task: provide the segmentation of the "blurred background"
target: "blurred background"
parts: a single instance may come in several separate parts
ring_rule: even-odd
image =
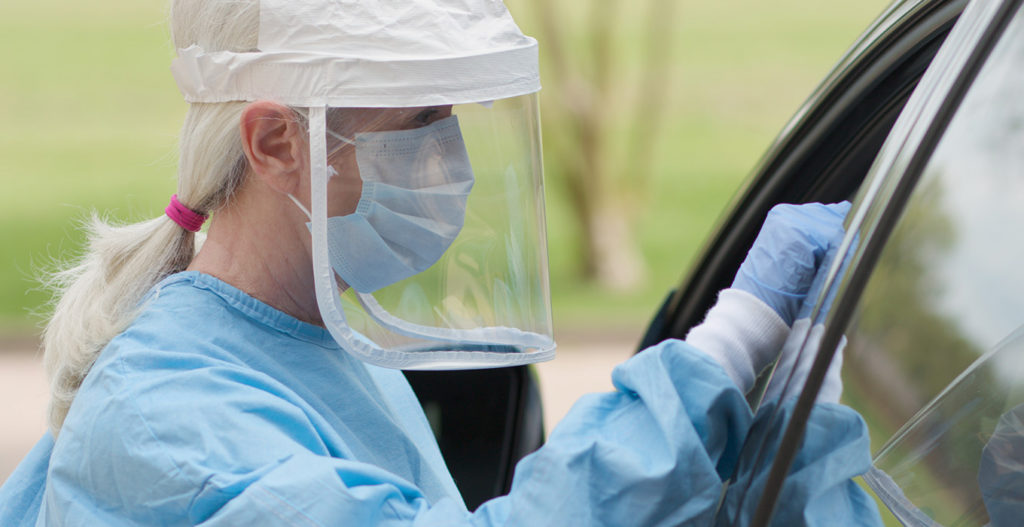
[[[540,40],[543,89],[541,96],[547,187],[551,280],[559,358],[539,367],[549,430],[580,393],[611,388],[608,375],[613,365],[628,357],[660,302],[683,276],[720,215],[774,137],[851,43],[888,4],[887,0],[719,0],[714,2],[689,0],[507,0],[507,4],[524,32]],[[46,390],[38,348],[39,327],[45,318],[47,295],[35,279],[40,270],[80,253],[83,240],[77,224],[93,211],[128,222],[159,216],[175,188],[176,138],[185,107],[168,69],[173,52],[165,22],[166,0],[99,0],[87,3],[64,0],[11,0],[0,5],[0,255],[0,482],[43,432]]]

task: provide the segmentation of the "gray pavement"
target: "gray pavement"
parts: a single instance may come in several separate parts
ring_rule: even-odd
[[[4,481],[45,430],[45,411],[48,398],[46,381],[40,357],[31,340],[0,342],[0,481]],[[565,338],[558,336],[559,346],[557,359],[537,366],[544,404],[546,429],[550,431],[580,396],[586,393],[612,390],[610,375],[614,366],[628,358],[638,337],[629,333],[616,332],[605,335],[572,335]]]
[[[20,460],[46,430],[45,413],[48,398],[48,390],[40,356],[30,348],[16,350],[0,349],[0,480],[5,480]]]

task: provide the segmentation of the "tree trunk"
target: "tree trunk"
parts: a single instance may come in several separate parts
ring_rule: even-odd
[[[637,239],[632,235],[635,231],[632,219],[621,203],[607,202],[592,207],[585,219],[584,230],[586,234],[584,244],[587,271],[591,278],[602,286],[615,291],[627,291],[640,285],[646,277],[644,262]]]

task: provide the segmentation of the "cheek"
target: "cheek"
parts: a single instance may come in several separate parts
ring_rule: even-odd
[[[328,180],[328,216],[342,216],[354,212],[360,198],[362,187],[362,182],[358,174],[358,169],[355,163],[342,162],[334,165],[339,173]]]

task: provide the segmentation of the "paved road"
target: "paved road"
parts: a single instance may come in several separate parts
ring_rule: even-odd
[[[45,431],[45,410],[48,396],[46,382],[39,355],[33,351],[30,343],[0,343],[0,481],[6,480],[19,461]],[[634,335],[617,334],[595,338],[559,338],[560,346],[556,360],[537,365],[545,409],[545,421],[548,431],[564,416],[579,396],[585,393],[611,390],[610,373],[614,366],[629,357],[635,342]]]
[[[48,398],[46,381],[39,355],[27,350],[12,351],[0,348],[0,480],[5,480],[21,458],[39,438],[46,429],[45,412]]]

